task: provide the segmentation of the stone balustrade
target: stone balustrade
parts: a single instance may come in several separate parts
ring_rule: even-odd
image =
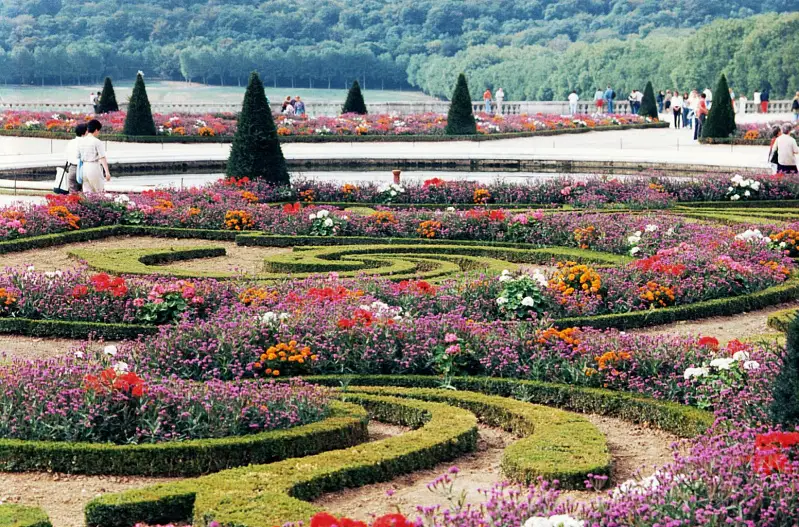
[[[395,113],[399,115],[406,115],[424,113],[447,113],[450,103],[446,101],[431,101],[427,102],[388,102],[367,104],[368,111],[373,114]],[[155,102],[150,104],[154,113],[172,114],[234,113],[240,111],[240,104],[226,103],[169,103]],[[503,115],[534,114],[549,114],[564,115],[569,113],[569,103],[565,101],[502,101],[501,110]],[[71,112],[86,113],[93,111],[89,103],[64,102],[28,102],[24,103],[0,102],[0,110]],[[342,106],[337,103],[306,102],[306,111],[309,116],[338,116]],[[791,113],[791,100],[770,101],[768,113],[773,114]],[[591,114],[596,112],[594,101],[578,101],[577,106],[577,114]],[[629,112],[629,103],[625,100],[614,101],[614,113],[624,114]],[[754,102],[748,101],[745,113],[756,113],[760,110]],[[472,102],[473,112],[483,112],[485,107],[482,101]],[[280,111],[281,103],[270,105],[275,113]],[[495,100],[492,104],[492,111],[498,110]],[[739,100],[735,100],[736,110],[740,111]],[[120,107],[123,111],[126,106],[123,102]]]

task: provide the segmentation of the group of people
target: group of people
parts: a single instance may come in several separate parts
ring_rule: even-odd
[[[490,88],[486,89],[483,95],[485,113],[490,114],[494,113],[494,109],[498,115],[502,115],[502,106],[505,95],[503,90],[500,86],[493,97]],[[491,106],[494,101],[496,101],[495,109]]]
[[[69,194],[81,192],[88,193],[101,193],[105,191],[105,183],[111,180],[110,172],[106,156],[105,146],[98,138],[102,125],[100,121],[93,119],[86,123],[79,123],[75,129],[75,138],[67,142],[66,155],[66,163],[62,177],[67,179]],[[63,183],[59,181],[56,186],[61,187]]]
[[[282,104],[281,113],[288,116],[292,116],[301,117],[306,115],[306,111],[305,104],[301,99],[298,94],[293,100],[290,95],[286,97]]]
[[[93,107],[93,111],[95,114],[99,113],[99,110],[101,98],[101,92],[92,92],[89,97],[90,103]]]
[[[707,87],[702,93],[695,89],[690,92],[681,93],[677,90],[660,91],[656,97],[658,112],[666,115],[669,120],[673,119],[674,128],[692,128],[696,140],[701,134],[701,130],[712,104],[712,91]],[[734,98],[734,93],[730,89],[730,96]]]
[[[793,126],[789,123],[784,123],[781,127],[775,125],[772,129],[772,133],[771,144],[769,152],[769,161],[772,165],[775,172],[790,173],[797,173],[797,156],[799,156],[799,148],[795,139],[792,134],[793,130]],[[794,100],[796,102],[799,98],[799,92]]]

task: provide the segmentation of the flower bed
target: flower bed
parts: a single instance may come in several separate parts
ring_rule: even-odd
[[[300,138],[319,138],[325,140],[340,138],[406,138],[445,137],[446,116],[442,114],[427,113],[402,116],[385,114],[365,115],[346,114],[338,117],[303,118],[275,115],[278,135],[285,140]],[[476,114],[478,136],[510,136],[526,134],[617,129],[633,126],[660,126],[637,116],[627,115],[583,115],[574,117],[543,114],[498,116]],[[0,129],[4,134],[40,137],[70,136],[76,124],[94,118],[103,122],[103,135],[112,138],[121,134],[124,125],[125,111],[99,115],[65,112],[46,112],[6,111],[0,115]],[[153,114],[159,137],[189,142],[193,140],[230,141],[236,130],[236,115],[228,113],[195,115],[177,114]]]
[[[771,121],[769,122],[751,123],[739,124],[734,135],[730,138],[726,139],[703,139],[702,142],[713,143],[729,143],[745,145],[770,145],[771,141],[773,127],[777,126],[781,128],[785,124],[791,124],[794,134],[799,133],[799,125],[794,121]]]

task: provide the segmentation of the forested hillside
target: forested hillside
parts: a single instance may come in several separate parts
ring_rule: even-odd
[[[0,4],[0,81],[34,83],[97,81],[104,75],[132,78],[139,69],[151,76],[223,84],[242,82],[253,68],[259,70],[267,82],[279,85],[340,88],[356,77],[368,88],[417,86],[435,95],[448,95],[458,71],[468,71],[474,96],[488,86],[503,85],[509,98],[562,98],[573,87],[585,92],[596,85],[612,83],[624,91],[651,78],[658,87],[673,84],[681,89],[710,85],[721,70],[728,72],[733,85],[749,91],[767,79],[782,96],[795,89],[799,81],[799,14],[781,15],[796,7],[796,0],[522,0],[364,0],[356,3],[343,0],[3,0]],[[752,16],[770,11],[778,15]]]

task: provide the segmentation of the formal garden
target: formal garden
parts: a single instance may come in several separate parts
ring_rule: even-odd
[[[137,194],[48,195],[45,202],[0,208],[0,333],[37,342],[37,353],[9,353],[0,362],[0,474],[31,480],[45,473],[103,483],[90,492],[75,490],[68,513],[47,496],[0,503],[0,527],[45,527],[49,525],[260,527],[301,524],[316,527],[508,527],[706,525],[795,526],[799,499],[799,322],[794,322],[799,250],[799,179],[794,175],[754,173],[675,177],[667,173],[642,177],[549,178],[526,183],[447,181],[358,185],[319,182],[290,176],[280,146],[282,120],[276,123],[254,74],[233,137],[226,178],[201,188],[147,190]],[[766,333],[657,331],[664,324],[730,320],[739,325],[768,312]],[[449,118],[430,127],[460,134],[478,129],[470,107],[454,105]],[[462,482],[484,483],[480,494],[457,490]],[[61,352],[41,352],[51,341],[60,343]],[[349,115],[342,120],[381,125]],[[426,494],[403,494],[419,485]]]

